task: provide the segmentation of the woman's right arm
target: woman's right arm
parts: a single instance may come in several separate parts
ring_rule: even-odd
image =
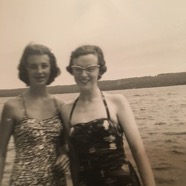
[[[14,122],[13,117],[13,108],[11,102],[11,101],[4,104],[6,105],[4,105],[1,117],[0,126],[0,185],[1,185],[3,177],[3,175],[5,164],[6,156],[7,152],[7,148],[10,138],[11,134],[12,134]]]

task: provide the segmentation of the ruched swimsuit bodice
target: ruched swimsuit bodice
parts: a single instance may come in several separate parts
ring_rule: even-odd
[[[58,174],[54,169],[54,164],[56,160],[59,155],[58,148],[59,150],[59,144],[63,134],[63,126],[61,120],[57,111],[56,110],[56,115],[50,118],[42,120],[38,120],[33,118],[29,118],[26,112],[26,109],[23,98],[24,97],[20,96],[20,103],[22,103],[24,111],[24,117],[22,121],[15,126],[13,136],[14,136],[15,148],[16,152],[15,161],[13,168],[10,185],[13,186],[33,186],[37,185],[38,186],[62,186],[66,185],[65,176],[61,173],[60,178]],[[54,103],[56,105],[55,100]]]
[[[81,168],[83,170],[93,169],[102,171],[103,170],[107,172],[111,170],[114,170],[121,167],[125,161],[125,157],[123,145],[123,138],[122,131],[119,125],[112,122],[106,118],[101,119],[97,119],[86,123],[80,123],[75,125],[71,127],[70,133],[71,143],[73,144],[76,151],[79,157]]]

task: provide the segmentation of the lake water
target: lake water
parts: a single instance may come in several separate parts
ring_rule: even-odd
[[[141,89],[137,89],[110,91],[110,93],[120,93],[125,95],[128,99],[134,112],[136,119],[144,144],[153,169],[157,185],[158,186],[186,186],[186,86],[172,86],[170,87],[147,88]],[[11,170],[14,157],[14,146],[12,138],[9,144],[3,186],[8,186],[9,177],[11,173]],[[59,94],[55,95],[58,99],[67,100],[77,96],[77,94]],[[0,112],[4,103],[8,98],[0,98]],[[127,145],[126,146],[127,154],[130,160],[131,155]]]

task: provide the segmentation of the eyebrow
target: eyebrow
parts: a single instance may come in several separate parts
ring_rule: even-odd
[[[84,66],[85,67],[78,65],[73,65],[70,67],[74,67],[85,68],[93,66],[101,66],[99,65],[94,64],[96,65],[92,65]]]

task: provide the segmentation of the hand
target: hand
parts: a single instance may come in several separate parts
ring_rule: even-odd
[[[65,154],[63,154],[59,156],[54,166],[55,168],[55,170],[64,172],[68,172],[69,171],[69,167],[70,163],[68,156]]]

